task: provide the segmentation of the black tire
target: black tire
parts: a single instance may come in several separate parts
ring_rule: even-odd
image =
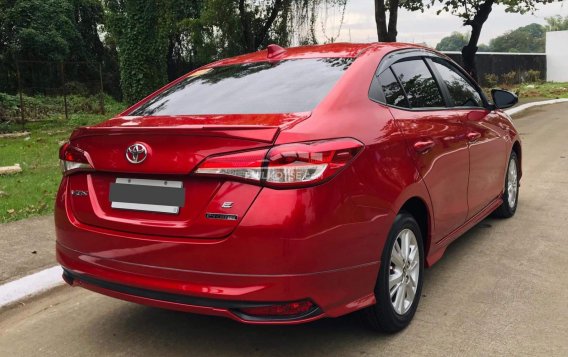
[[[420,299],[423,281],[424,263],[424,256],[422,235],[418,224],[412,215],[401,211],[396,217],[383,250],[380,269],[377,280],[375,290],[376,304],[361,311],[361,314],[366,323],[374,330],[389,333],[395,333],[407,327],[411,321],[416,311]],[[402,314],[396,312],[391,299],[389,285],[389,277],[393,271],[391,267],[391,253],[400,233],[407,229],[411,230],[416,239],[419,257],[419,272],[417,286],[413,301],[407,311]]]
[[[512,217],[515,213],[518,205],[519,185],[519,178],[518,171],[519,165],[517,154],[513,151],[508,162],[507,171],[505,175],[505,179],[503,199],[503,203],[493,212],[492,216],[499,218],[508,218]],[[511,206],[509,198],[510,194],[508,189],[510,176],[509,171],[513,162],[514,162],[516,169],[516,190],[514,202]]]

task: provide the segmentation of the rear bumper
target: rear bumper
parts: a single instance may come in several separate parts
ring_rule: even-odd
[[[68,272],[72,283],[113,297],[153,306],[205,314],[226,316],[246,323],[300,323],[323,317],[336,317],[374,304],[374,289],[379,268],[379,258],[394,217],[385,202],[367,194],[355,175],[340,175],[328,183],[307,189],[287,190],[262,190],[235,229],[227,236],[217,239],[194,238],[125,231],[118,226],[111,229],[81,222],[75,217],[67,199],[64,179],[55,206],[55,222],[57,241],[57,259]],[[235,313],[234,304],[284,303],[309,300],[319,307],[317,313],[284,321],[271,319],[259,321],[244,318]],[[229,305],[197,304],[198,299],[223,302]],[[169,294],[179,295],[171,300]]]
[[[360,309],[375,302],[372,292],[361,296],[359,292],[351,290],[356,282],[367,276],[376,276],[377,264],[373,263],[341,270],[309,274],[268,276],[258,275],[223,274],[189,271],[176,271],[175,280],[167,277],[172,277],[172,272],[165,268],[144,266],[91,256],[74,251],[57,243],[57,258],[64,269],[63,278],[68,284],[85,288],[111,297],[151,306],[194,313],[227,317],[242,322],[252,324],[292,324],[308,322],[325,317],[336,317]],[[312,300],[316,306],[306,314],[282,318],[260,318],[244,314],[238,309],[294,301],[299,300]]]

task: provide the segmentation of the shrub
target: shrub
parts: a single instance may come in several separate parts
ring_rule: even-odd
[[[515,83],[517,80],[517,72],[513,71],[506,73],[501,76],[502,83],[506,85],[510,85],[515,84]]]
[[[485,76],[485,81],[487,86],[492,88],[497,86],[498,80],[498,76],[495,74],[491,73],[486,75]]]
[[[541,82],[541,72],[537,70],[529,70],[524,73],[524,81],[529,82],[535,83],[536,82]]]

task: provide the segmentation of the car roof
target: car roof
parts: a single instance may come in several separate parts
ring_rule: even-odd
[[[275,60],[294,59],[317,58],[355,58],[365,51],[371,48],[390,48],[393,50],[408,48],[424,49],[424,47],[412,44],[402,43],[333,43],[329,44],[304,46],[286,48],[285,51],[272,58],[268,57],[269,53],[269,49],[266,49],[251,53],[220,60],[204,67],[214,67],[253,62],[266,61],[271,59]]]

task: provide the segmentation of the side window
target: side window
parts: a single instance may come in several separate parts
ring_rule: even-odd
[[[445,103],[439,88],[430,71],[422,59],[415,59],[406,61],[398,62],[392,65],[392,69],[402,85],[406,93],[411,108],[445,107]]]
[[[451,98],[455,107],[482,107],[483,103],[480,95],[475,88],[469,81],[456,71],[446,61],[435,59],[433,62],[436,69],[439,73],[445,83]]]
[[[386,103],[390,105],[401,107],[408,107],[408,103],[405,96],[404,92],[401,87],[390,68],[388,68],[379,75],[378,78],[379,85],[385,97]]]

